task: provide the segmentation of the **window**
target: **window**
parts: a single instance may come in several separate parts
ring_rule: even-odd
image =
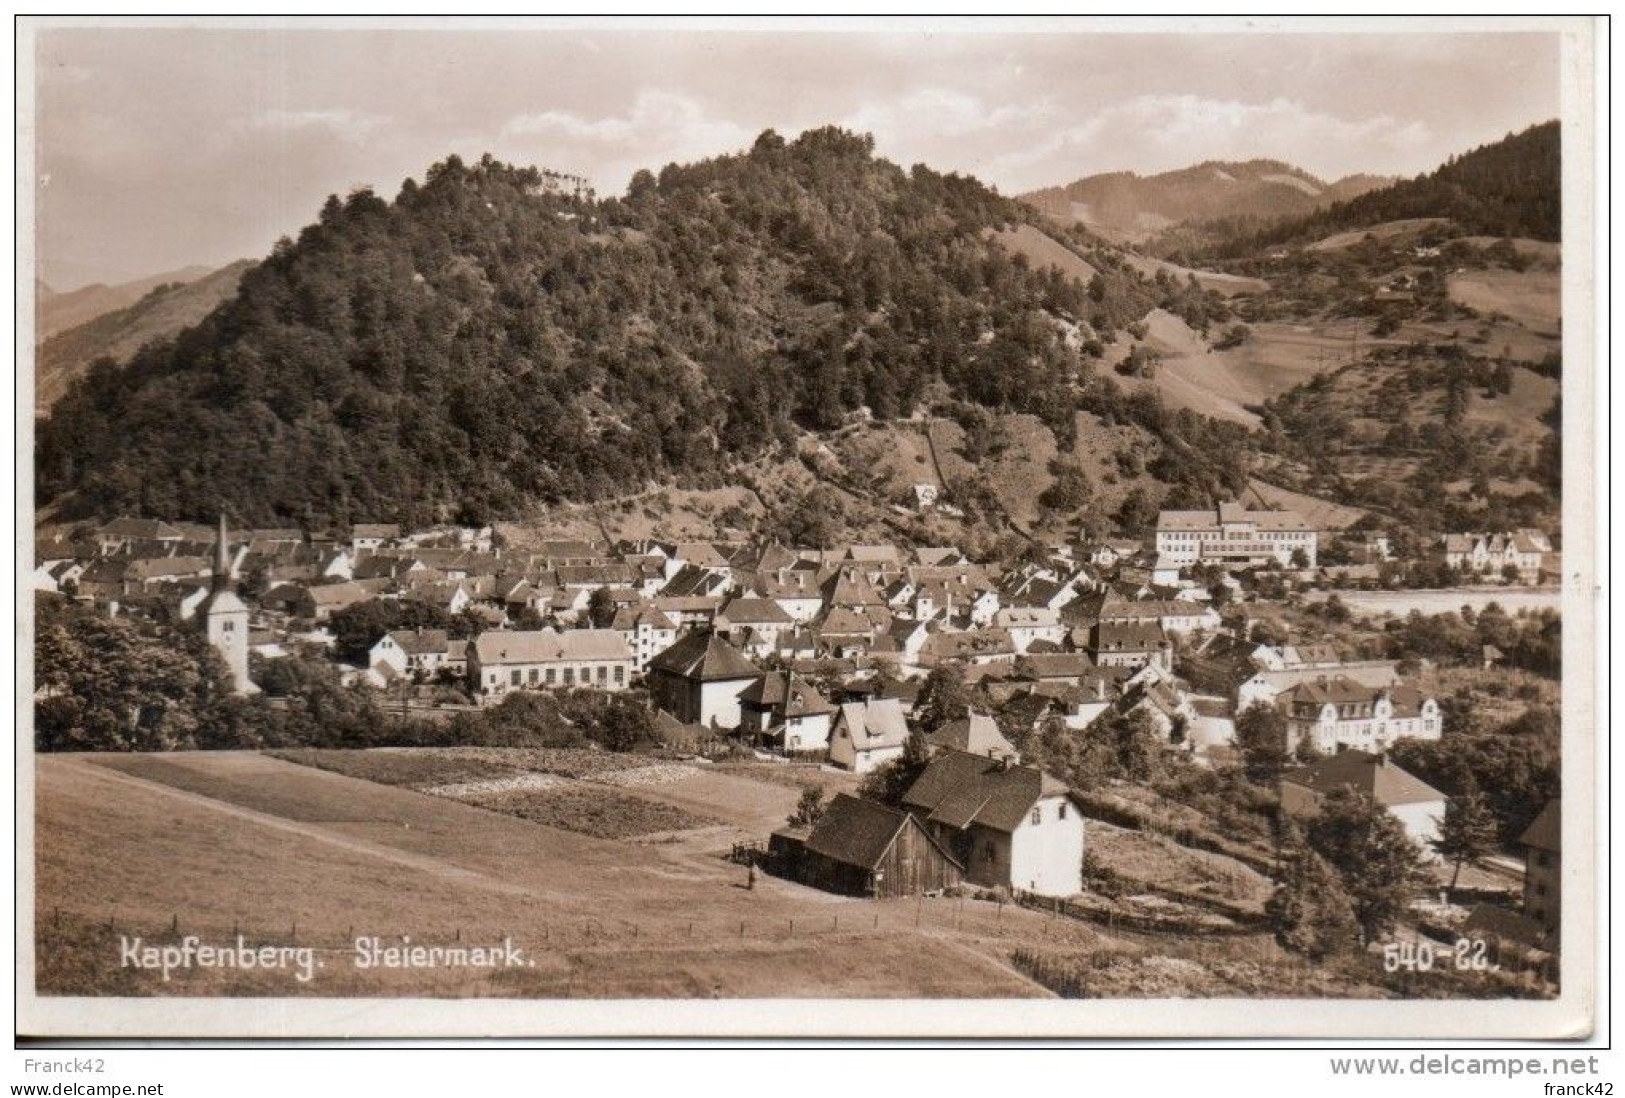
[[[1031,818],[1031,822],[1035,825],[1041,824],[1042,820],[1042,812],[1041,807],[1035,807],[1032,812]]]
[[[521,685],[522,672],[518,669],[513,669],[511,673],[511,685],[516,686],[516,687]]]
[[[567,686],[573,686],[575,679],[575,671],[573,667],[567,667],[563,669],[563,683]]]
[[[1066,819],[1068,814],[1068,808],[1067,803],[1063,801],[1058,807],[1058,819]]]
[[[529,669],[528,678],[529,685],[533,686],[537,685],[539,677],[539,669],[533,667]]]
[[[614,680],[617,685],[623,684],[625,680],[625,665],[616,665],[614,672]]]
[[[557,680],[557,670],[551,667],[546,669],[545,676],[545,681],[546,685],[551,686],[555,685]]]
[[[608,677],[608,668],[604,664],[597,667],[597,678],[598,684],[602,686],[607,683]]]

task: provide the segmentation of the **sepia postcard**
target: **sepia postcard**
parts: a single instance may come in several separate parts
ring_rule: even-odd
[[[19,1039],[626,1037],[1584,1039],[1598,1022],[1598,814],[1607,754],[1598,692],[1595,24],[1590,18],[1402,19],[21,19],[17,26],[17,998]]]

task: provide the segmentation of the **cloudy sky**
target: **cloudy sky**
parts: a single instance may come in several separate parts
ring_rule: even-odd
[[[1558,40],[1551,34],[1205,34],[1041,33],[662,31],[597,27],[403,30],[207,28],[55,28],[40,30],[35,56],[38,272],[57,290],[264,254],[276,238],[312,221],[325,195],[369,184],[386,196],[452,151],[473,159],[483,153],[589,176],[602,194],[618,193],[634,170],[741,149],[767,126],[786,134],[832,121],[875,134],[878,153],[898,162],[971,172],[1010,194],[1110,170],[1163,171],[1210,159],[1277,158],[1329,179],[1355,172],[1415,175],[1457,152],[1559,114]]]

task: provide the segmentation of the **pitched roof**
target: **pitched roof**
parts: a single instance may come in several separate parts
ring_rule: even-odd
[[[843,722],[856,749],[866,751],[902,746],[906,741],[909,733],[899,700],[894,697],[860,702],[847,703],[840,706],[837,722]]]
[[[846,568],[837,572],[827,585],[826,598],[833,607],[858,607],[870,605],[885,605],[885,600],[861,571]]]
[[[755,678],[761,673],[746,657],[715,633],[708,631],[697,631],[689,634],[656,656],[650,663],[650,671],[660,671],[681,677],[703,681],[719,681]]]
[[[952,750],[937,754],[904,796],[904,806],[921,810],[932,821],[961,830],[975,824],[1006,832],[1014,831],[1041,797],[1071,792],[1064,783],[1032,766],[1008,765],[983,756]]]
[[[1386,754],[1375,755],[1357,750],[1345,750],[1308,766],[1282,774],[1282,780],[1323,795],[1339,788],[1351,788],[1372,798],[1376,803],[1388,807],[1445,800],[1445,795],[1390,760]]]
[[[776,601],[767,598],[739,597],[730,601],[722,611],[722,615],[732,624],[772,624],[785,625],[792,624],[793,620]]]
[[[1560,798],[1555,798],[1547,802],[1535,819],[1519,838],[1519,842],[1535,849],[1557,853],[1561,853],[1561,819]]]
[[[838,862],[866,869],[874,869],[902,831],[909,826],[919,826],[908,813],[871,800],[840,792],[829,804],[805,840],[806,849]],[[928,834],[927,839],[949,860],[960,864]]]
[[[437,654],[443,655],[447,653],[449,637],[445,630],[435,629],[391,631],[388,635],[401,650],[410,655]]]
[[[787,716],[805,716],[835,712],[835,708],[812,684],[794,672],[771,671],[766,673],[740,695],[741,702],[781,711]]]
[[[927,740],[932,746],[995,758],[1019,759],[1019,753],[1001,732],[995,720],[986,714],[970,712],[965,717],[946,723],[927,736]]]
[[[641,606],[625,606],[617,610],[611,623],[611,628],[622,631],[633,630],[640,626],[659,631],[675,630],[676,624],[664,613],[654,605],[646,604]]]
[[[1097,650],[1124,651],[1134,651],[1153,650],[1164,646],[1169,642],[1160,624],[1150,623],[1123,622],[1115,623],[1103,622],[1095,627],[1093,647]]]
[[[578,629],[561,631],[546,628],[534,631],[494,630],[481,633],[474,641],[474,654],[481,665],[583,660],[630,660],[632,656],[621,633],[610,629]]]

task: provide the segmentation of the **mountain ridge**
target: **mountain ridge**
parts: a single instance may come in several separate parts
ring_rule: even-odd
[[[1242,161],[1207,160],[1184,168],[1147,175],[1124,171],[1094,174],[1060,186],[1043,188],[1017,197],[1060,223],[1080,223],[1119,242],[1137,243],[1177,224],[1231,217],[1277,217],[1300,213],[1390,182],[1383,177],[1359,174],[1328,182],[1283,161],[1261,158]]]

